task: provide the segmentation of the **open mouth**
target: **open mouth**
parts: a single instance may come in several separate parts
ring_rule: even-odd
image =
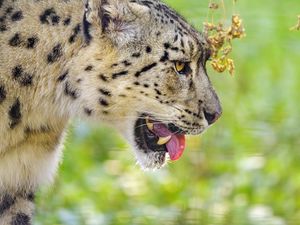
[[[153,152],[157,152],[168,153],[172,161],[178,160],[182,155],[184,151],[185,147],[185,132],[178,127],[174,124],[166,124],[162,122],[154,120],[151,117],[145,116],[145,119],[141,118],[136,121],[135,128],[135,141],[140,149],[141,149],[146,153],[153,151]]]

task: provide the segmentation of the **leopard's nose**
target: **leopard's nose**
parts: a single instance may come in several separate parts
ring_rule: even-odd
[[[209,125],[210,125],[216,122],[220,117],[222,113],[221,111],[212,113],[209,113],[204,110],[204,114],[205,118],[207,121]]]

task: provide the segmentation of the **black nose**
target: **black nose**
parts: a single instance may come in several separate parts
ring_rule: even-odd
[[[217,121],[218,119],[221,115],[220,113],[209,113],[205,111],[204,110],[204,115],[209,125],[210,125]]]

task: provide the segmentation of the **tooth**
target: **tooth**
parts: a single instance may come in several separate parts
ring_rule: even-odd
[[[148,128],[148,129],[152,131],[154,127],[153,123],[152,123],[148,121],[150,120],[146,119],[146,124]]]
[[[158,145],[162,145],[166,144],[171,138],[171,134],[170,136],[164,137],[159,137],[159,139],[157,143]]]

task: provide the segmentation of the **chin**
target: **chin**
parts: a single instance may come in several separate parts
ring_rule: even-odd
[[[166,165],[169,157],[167,153],[168,152],[155,152],[155,151],[144,153],[142,149],[136,148],[134,149],[137,160],[137,162],[143,170],[156,170],[161,168]]]

